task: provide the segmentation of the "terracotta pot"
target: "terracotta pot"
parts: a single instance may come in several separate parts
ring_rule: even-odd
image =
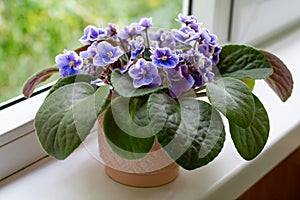
[[[157,142],[155,142],[150,152],[144,157],[140,159],[133,160],[129,160],[122,158],[112,151],[105,138],[102,126],[102,115],[100,115],[98,119],[99,125],[98,132],[98,136],[99,150],[100,156],[103,161],[105,166],[105,170],[106,174],[114,180],[120,183],[127,185],[138,187],[151,187],[160,186],[169,183],[174,180],[178,176],[179,172],[179,167],[167,154],[160,146]]]

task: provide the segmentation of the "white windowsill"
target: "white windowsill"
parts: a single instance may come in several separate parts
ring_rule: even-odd
[[[271,129],[269,139],[265,148],[261,154],[255,159],[249,162],[242,160],[237,153],[228,134],[224,148],[218,157],[211,163],[197,170],[191,171],[181,170],[178,178],[170,184],[161,187],[144,189],[125,186],[119,184],[109,179],[104,173],[102,164],[96,160],[97,148],[93,133],[88,141],[83,145],[65,161],[57,161],[50,158],[46,158],[0,182],[0,199],[16,200],[20,199],[27,200],[51,200],[70,199],[74,200],[113,199],[185,199],[234,199],[237,197],[269,171],[300,145],[300,108],[299,104],[300,100],[300,69],[298,65],[298,53],[300,50],[300,28],[295,32],[271,45],[262,47],[279,56],[289,67],[294,77],[294,89],[292,97],[285,103],[281,102],[263,81],[257,81],[254,92],[264,104],[269,114]]]
[[[48,93],[49,92],[44,92],[40,94],[20,102],[14,105],[4,109],[0,113],[0,119],[1,123],[0,130],[0,146],[17,138],[20,137],[28,132],[33,130],[32,122],[35,116],[35,115]],[[55,83],[53,82],[43,86],[38,89],[46,88]],[[20,97],[16,97],[16,99],[23,97],[23,95],[18,96]]]

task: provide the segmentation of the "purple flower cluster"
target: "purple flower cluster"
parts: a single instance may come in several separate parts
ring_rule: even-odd
[[[132,83],[135,88],[146,87],[156,87],[165,84],[169,84],[169,94],[174,98],[180,97],[183,93],[197,88],[206,84],[214,79],[213,67],[219,62],[219,56],[221,49],[217,42],[217,37],[211,33],[199,23],[196,17],[179,14],[177,21],[184,25],[179,29],[174,29],[169,31],[161,29],[155,32],[151,30],[152,24],[152,18],[143,18],[138,22],[133,23],[118,31],[115,25],[109,24],[107,28],[91,26],[91,24],[84,29],[84,34],[79,41],[88,47],[78,55],[75,52],[67,51],[57,56],[56,61],[61,71],[61,76],[63,77],[79,73],[85,73],[99,77],[93,84],[100,85],[107,84],[111,85],[110,78],[111,71],[118,70],[122,74],[128,74],[132,79]]]

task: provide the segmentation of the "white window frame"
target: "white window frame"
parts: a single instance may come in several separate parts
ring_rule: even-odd
[[[192,0],[191,13],[191,14],[195,15],[200,22],[202,22],[204,27],[208,28],[210,32],[218,36],[218,39],[219,43],[224,43],[230,40],[229,36],[230,38],[231,16],[232,18],[231,13],[233,0]]]
[[[230,42],[233,43],[245,43],[257,46],[291,29],[300,24],[299,0],[287,0],[283,2],[282,0],[251,0],[253,1],[245,0],[192,0],[192,12],[210,31],[218,36],[219,41],[221,44]]]
[[[42,149],[37,139],[34,128],[34,118],[37,111],[40,106],[48,93],[47,91],[42,93],[23,101],[19,102],[0,111],[0,119],[1,123],[0,130],[0,158],[1,162],[0,169],[0,180],[1,180],[23,168],[39,160],[47,155]],[[20,95],[9,102],[5,102],[0,105],[1,106],[9,103],[23,98],[24,97]],[[39,90],[43,90],[54,84],[53,82],[39,88]]]
[[[251,1],[245,0],[235,0],[234,2],[232,23],[231,32],[231,40],[236,42],[258,44],[277,36],[285,32],[299,23],[300,16],[299,7],[300,5],[299,0],[285,0],[284,2],[281,0],[255,0]],[[250,1],[253,4],[249,4]]]

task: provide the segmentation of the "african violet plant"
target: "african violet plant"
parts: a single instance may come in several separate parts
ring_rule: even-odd
[[[52,88],[36,115],[35,122],[36,131],[41,144],[47,153],[58,159],[65,159],[80,145],[90,132],[100,114],[104,113],[103,125],[106,138],[114,151],[121,156],[130,159],[137,159],[147,154],[156,140],[175,162],[184,168],[190,170],[203,166],[213,160],[221,151],[225,138],[224,119],[228,120],[231,137],[238,152],[244,159],[249,160],[257,156],[263,148],[267,140],[269,132],[269,121],[267,113],[259,99],[251,91],[256,79],[264,79],[283,101],[287,100],[291,94],[293,85],[292,76],[282,61],[271,53],[245,45],[231,44],[220,46],[217,42],[217,37],[200,24],[194,16],[185,16],[179,13],[177,21],[182,24],[182,28],[170,30],[158,29],[152,30],[152,18],[143,18],[137,23],[133,23],[120,30],[110,23],[107,28],[88,25],[79,41],[85,46],[73,51],[65,51],[55,57],[57,66],[41,71],[28,80],[24,88],[24,93],[28,98],[37,84],[43,81],[56,72],[60,73],[61,77]]]

